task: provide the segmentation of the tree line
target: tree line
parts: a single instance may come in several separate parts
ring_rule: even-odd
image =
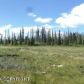
[[[70,32],[69,30],[66,32],[62,32],[59,30],[58,32],[53,30],[48,30],[47,32],[45,27],[44,27],[41,29],[37,28],[37,29],[35,32],[32,28],[31,31],[26,34],[25,35],[24,28],[21,29],[18,34],[17,34],[13,32],[12,32],[11,36],[9,30],[7,31],[5,31],[5,35],[4,38],[2,34],[0,34],[0,44],[3,45],[30,45],[28,46],[37,45],[68,45],[66,46],[71,45],[84,45],[84,34],[83,34],[76,32]]]

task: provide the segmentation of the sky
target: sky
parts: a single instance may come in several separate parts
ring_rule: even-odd
[[[4,29],[9,29],[15,32],[18,32],[20,28],[24,27],[25,31],[27,31],[32,28],[36,30],[36,26],[46,26],[46,28],[56,28],[60,29],[65,30],[69,28],[72,31],[76,31],[83,32],[84,30],[84,0],[0,0],[0,33],[2,33],[6,30]]]

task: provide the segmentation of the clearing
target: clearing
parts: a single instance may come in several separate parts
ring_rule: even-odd
[[[18,46],[0,46],[0,84],[84,84],[84,47],[75,47],[67,46],[69,47],[63,46],[29,46],[22,46],[24,47]],[[29,80],[26,79],[28,76]],[[22,79],[20,78],[24,78],[24,80]]]

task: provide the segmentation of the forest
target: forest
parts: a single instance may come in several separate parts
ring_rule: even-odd
[[[37,45],[52,45],[50,46],[55,45],[64,45],[68,46],[71,45],[69,46],[78,45],[84,45],[84,34],[82,33],[77,32],[73,32],[69,31],[69,30],[68,28],[67,32],[61,32],[61,30],[57,31],[51,30],[50,28],[47,32],[46,29],[45,27],[40,28],[42,29],[37,28],[37,29],[35,32],[32,28],[31,31],[26,34],[25,35],[24,28],[21,29],[18,34],[17,34],[13,32],[12,32],[10,36],[10,31],[9,30],[5,31],[5,35],[3,36],[4,35],[0,34],[0,44],[3,45],[29,45],[30,46],[35,45],[39,46]]]

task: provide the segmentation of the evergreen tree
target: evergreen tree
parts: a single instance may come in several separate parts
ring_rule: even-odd
[[[53,29],[52,31],[52,38],[51,45],[54,45],[54,38]]]
[[[59,29],[58,38],[58,45],[61,45],[61,34]]]
[[[25,45],[29,45],[29,34],[28,32],[26,37],[25,35],[25,39],[24,42],[25,40]]]
[[[0,44],[3,44],[3,37],[1,33],[0,36]]]
[[[24,29],[22,27],[22,33],[21,31],[22,35],[21,33],[21,40],[23,45],[24,43]]]
[[[30,45],[34,45],[35,43],[34,32],[32,28],[31,32],[30,43]]]
[[[39,44],[40,40],[40,32],[38,28],[37,27],[36,34],[36,43]]]
[[[46,43],[46,33],[45,28],[42,28],[41,33],[41,38],[43,43]]]
[[[52,39],[50,30],[48,31],[47,40],[47,44],[50,45],[51,45]]]
[[[15,33],[14,34],[14,39],[13,37],[14,43],[14,45],[17,45],[17,41]]]
[[[54,44],[57,45],[57,35],[55,30],[54,40]]]
[[[22,45],[22,31],[20,29],[19,40],[19,44]]]

